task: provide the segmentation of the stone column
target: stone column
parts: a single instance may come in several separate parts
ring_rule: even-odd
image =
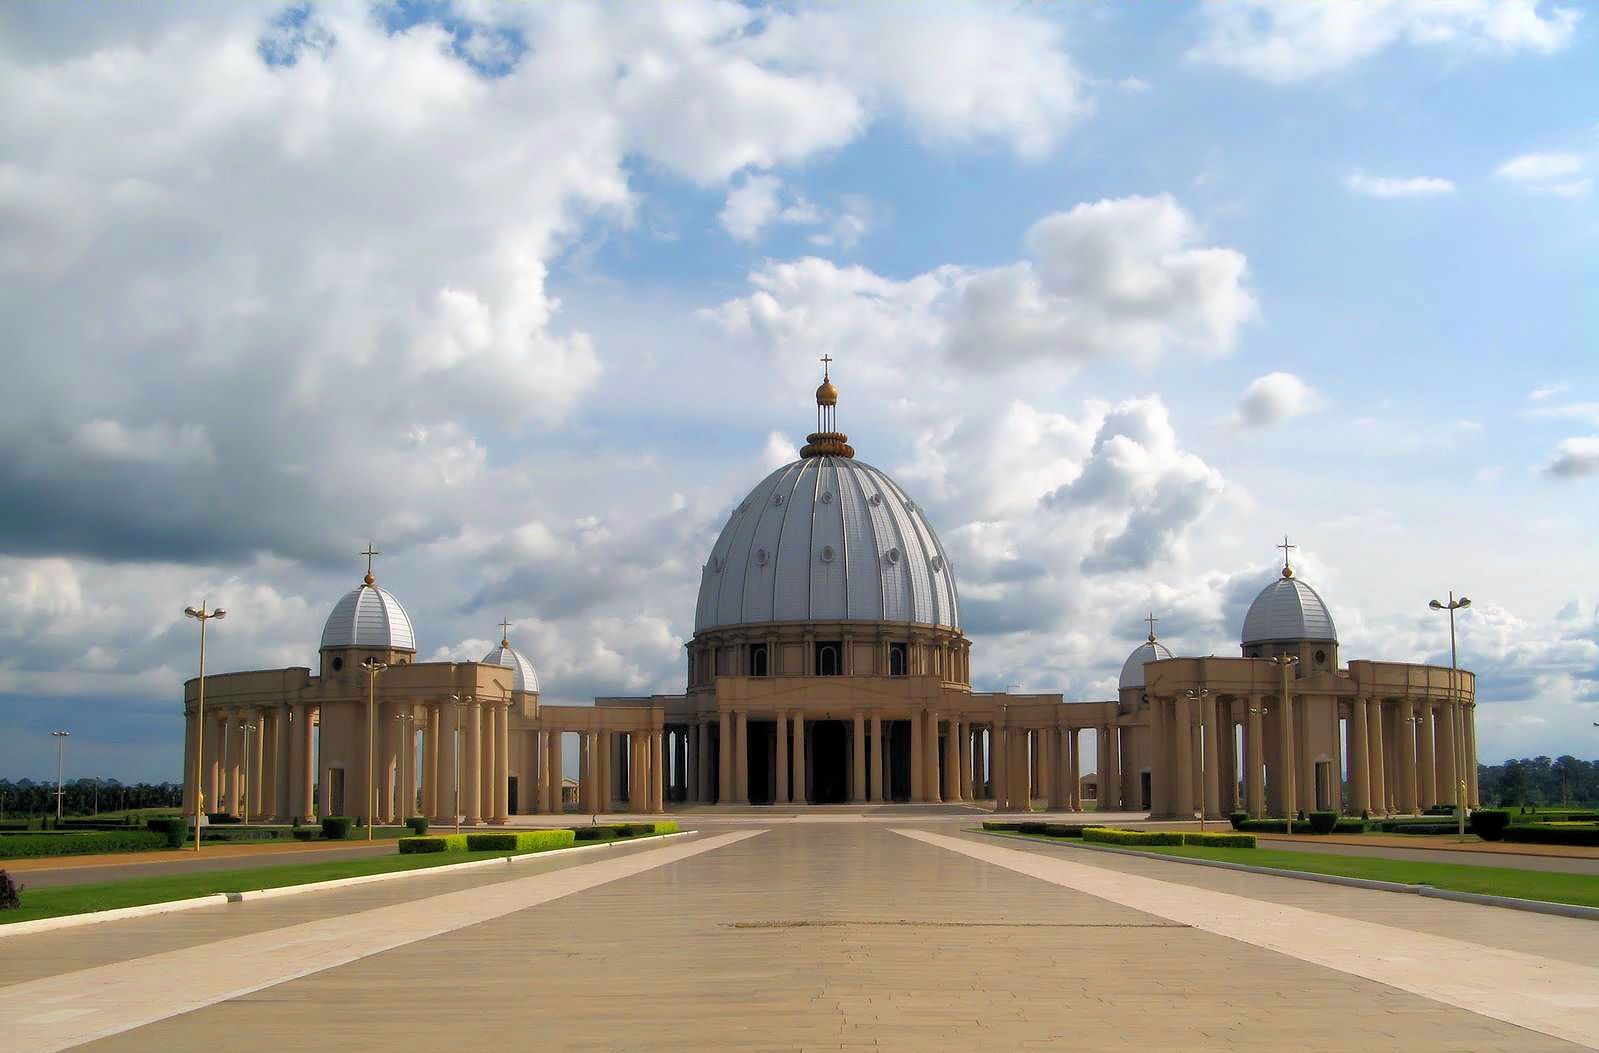
[[[1294,709],[1290,695],[1280,694],[1278,700],[1279,745],[1277,782],[1280,787],[1280,805],[1286,817],[1295,813],[1299,797],[1297,792]]]
[[[734,745],[733,719],[730,711],[723,711],[720,715],[720,735],[717,747],[719,764],[718,803],[730,803],[735,800],[733,767]]]
[[[685,759],[683,773],[684,799],[686,803],[696,803],[700,800],[699,789],[699,776],[700,754],[699,748],[700,728],[697,720],[685,725],[683,750]]]
[[[1475,808],[1480,806],[1479,776],[1475,737],[1475,704],[1461,706],[1465,737],[1465,767],[1467,787],[1467,808]]]
[[[593,814],[594,781],[591,769],[592,733],[585,731],[578,734],[578,748],[577,805],[579,814]]]
[[[1423,811],[1439,803],[1436,787],[1436,750],[1433,735],[1434,726],[1431,702],[1423,702],[1419,708],[1420,719],[1417,724],[1418,740],[1418,766],[1417,781],[1418,803]]]
[[[748,713],[742,709],[735,712],[736,740],[734,760],[736,793],[736,803],[748,805],[749,801],[748,778]]]
[[[479,790],[481,817],[486,821],[492,817],[494,810],[494,775],[497,765],[496,756],[497,752],[496,715],[498,708],[493,702],[480,703],[478,718],[481,729],[481,744]]]
[[[801,804],[808,803],[808,794],[805,715],[802,709],[793,713],[791,792],[794,803]]]
[[[1032,811],[1036,786],[1032,779],[1030,741],[1030,733],[1027,729],[1012,728],[1009,737],[1011,748],[1011,754],[1006,763],[1012,779],[1012,784],[1009,794],[1013,807],[1022,811]]]
[[[496,729],[498,738],[496,753],[495,786],[495,822],[505,823],[509,817],[509,754],[510,740],[509,719],[510,711],[509,704],[502,704],[497,709]]]
[[[1245,743],[1246,789],[1246,807],[1252,818],[1261,818],[1265,816],[1264,743],[1262,711],[1265,703],[1262,698],[1252,696],[1246,700],[1247,716]]]
[[[775,803],[779,805],[789,804],[790,800],[790,753],[788,745],[789,714],[779,711],[775,716],[775,736],[776,792]]]
[[[392,775],[392,758],[398,754],[397,727],[398,721],[394,719],[396,707],[393,703],[385,702],[379,704],[374,735],[374,773],[376,781],[376,816],[380,822],[385,823],[393,820],[395,797]]]
[[[1381,701],[1376,699],[1361,700],[1367,708],[1369,776],[1371,800],[1371,815],[1383,816],[1388,815],[1386,783],[1384,767],[1384,753],[1382,711]]]
[[[1006,792],[1008,787],[1006,779],[1007,729],[997,722],[991,727],[989,737],[989,773],[994,801],[994,808],[996,812],[1007,810],[1009,802]]]
[[[962,774],[961,755],[958,722],[952,718],[945,721],[944,777],[944,799],[949,802],[958,802],[962,800]]]
[[[867,799],[867,763],[865,714],[859,710],[853,714],[852,725],[852,803],[864,803]]]
[[[1369,812],[1371,807],[1369,750],[1367,745],[1369,733],[1366,706],[1362,699],[1354,699],[1351,704],[1351,716],[1347,726],[1347,737],[1346,754],[1349,762],[1351,791],[1351,809],[1357,813]]]
[[[422,720],[423,734],[421,772],[422,791],[419,814],[430,817],[438,814],[438,769],[442,724],[439,704],[433,703],[424,703]]]
[[[309,735],[305,734],[309,725],[308,707],[298,702],[290,707],[290,722],[287,748],[285,753],[287,766],[284,781],[288,797],[285,817],[305,819],[309,810],[308,806],[307,775],[309,751]]]
[[[650,812],[657,814],[664,812],[664,784],[665,778],[664,755],[664,729],[654,729],[649,733],[651,770],[649,784]]]
[[[1081,757],[1081,743],[1080,738],[1081,728],[1067,728],[1065,732],[1068,769],[1067,806],[1075,812],[1083,811]],[[1111,774],[1114,786],[1114,770]]]
[[[543,770],[546,781],[546,791],[552,813],[561,815],[564,811],[563,792],[563,768],[562,733],[557,729],[547,729],[545,737],[545,746],[546,752]]]
[[[275,709],[273,719],[274,742],[273,755],[273,801],[272,814],[279,821],[288,820],[292,814],[291,800],[289,704],[281,703]]]
[[[883,725],[880,713],[874,710],[870,719],[870,768],[871,772],[870,785],[870,800],[874,803],[881,803],[885,800],[884,783],[884,754],[882,737]]]
[[[1446,803],[1454,803],[1456,798],[1457,762],[1457,734],[1453,719],[1452,707],[1446,703],[1438,706],[1435,715],[1434,738],[1439,747],[1438,752],[1436,778],[1436,799]]]
[[[1217,701],[1214,695],[1204,695],[1201,701],[1201,708],[1204,725],[1204,757],[1205,765],[1203,790],[1205,818],[1219,818],[1223,815],[1221,799],[1221,724],[1218,718]]]
[[[1146,706],[1149,722],[1149,755],[1147,759],[1151,778],[1151,817],[1166,817],[1175,814],[1176,810],[1172,792],[1173,783],[1172,770],[1173,763],[1169,748],[1169,728],[1164,700],[1152,698]]]
[[[924,714],[925,727],[923,741],[923,747],[925,752],[924,767],[927,791],[927,800],[931,803],[942,803],[938,742],[939,717],[937,713],[930,710]]]
[[[713,737],[711,733],[711,722],[699,721],[699,731],[698,800],[702,803],[715,803],[712,795],[713,773],[712,754]]]
[[[1175,778],[1175,810],[1179,819],[1192,819],[1195,811],[1194,788],[1195,773],[1193,728],[1190,718],[1189,708],[1181,699],[1166,703],[1172,706],[1173,746],[1176,753]]]
[[[243,786],[243,760],[245,755],[242,729],[238,725],[241,714],[234,712],[229,714],[227,730],[228,744],[228,812],[233,815],[242,817],[244,801]]]
[[[482,712],[481,703],[474,701],[465,708],[465,740],[462,744],[462,764],[463,770],[460,774],[460,805],[465,824],[476,825],[482,821],[482,787],[484,779],[482,768],[483,751]]]
[[[1400,811],[1405,814],[1415,814],[1418,810],[1416,755],[1416,729],[1413,719],[1413,706],[1409,700],[1400,700],[1397,705],[1397,723],[1398,739],[1396,746],[1398,757],[1398,783],[1396,795]]]
[[[1047,806],[1050,811],[1064,811],[1069,809],[1067,785],[1069,777],[1069,765],[1066,758],[1067,742],[1068,737],[1064,728],[1045,728],[1040,733],[1040,745],[1047,776]]]
[[[959,754],[958,763],[960,786],[960,800],[973,801],[977,799],[973,783],[973,757],[971,727],[964,719],[956,722],[955,729]]]
[[[925,803],[927,799],[925,780],[925,752],[923,746],[924,729],[922,715],[913,710],[910,721],[911,741],[910,745],[911,755],[911,802]]]

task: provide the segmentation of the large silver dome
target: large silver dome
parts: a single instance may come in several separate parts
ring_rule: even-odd
[[[810,455],[775,470],[733,512],[704,567],[696,612],[695,631],[742,624],[778,621],[867,620],[959,628],[958,595],[949,559],[920,508],[883,472],[850,456]]]
[[[1242,644],[1246,646],[1262,643],[1296,641],[1318,641],[1337,642],[1336,628],[1324,602],[1312,587],[1286,573],[1266,587],[1251,604],[1243,623]]]
[[[321,649],[355,647],[415,652],[416,648],[414,633],[408,616],[400,602],[391,594],[373,584],[363,584],[342,597],[326,621],[320,645]]]

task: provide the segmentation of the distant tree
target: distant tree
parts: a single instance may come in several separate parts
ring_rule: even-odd
[[[1528,767],[1525,761],[1511,759],[1505,763],[1500,781],[1499,798],[1501,803],[1518,807],[1526,804],[1528,799],[1529,779]]]

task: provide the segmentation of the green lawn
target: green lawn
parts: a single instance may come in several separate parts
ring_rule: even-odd
[[[1283,851],[1268,848],[1240,849],[1193,846],[1136,846],[1133,850],[1170,856],[1214,860],[1305,872],[1378,880],[1406,884],[1425,884],[1439,889],[1579,905],[1599,907],[1599,877],[1586,874],[1400,860],[1371,857]],[[1065,839],[1033,835],[1008,835],[1059,843]],[[1094,850],[1095,846],[1069,840],[1068,844]]]
[[[389,855],[365,859],[296,864],[124,880],[23,890],[21,907],[0,912],[0,925],[75,914],[177,900],[220,893],[267,889],[334,879],[429,868],[481,859],[503,858],[519,853],[455,851],[435,854]],[[614,841],[639,840],[662,835],[643,835]],[[13,875],[26,886],[26,873]]]

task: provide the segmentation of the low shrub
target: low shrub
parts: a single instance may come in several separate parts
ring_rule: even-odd
[[[1246,828],[1242,824],[1249,822],[1250,818],[1247,812],[1241,811],[1234,811],[1229,814],[1229,820],[1232,826],[1235,831],[1240,831]]]
[[[18,834],[0,840],[0,851],[6,858],[31,858],[140,851],[167,848],[167,836],[145,830],[124,830],[120,832],[53,833],[36,835]]]
[[[1045,825],[1045,835],[1054,838],[1081,838],[1087,826],[1086,824],[1069,824],[1051,823]]]
[[[202,835],[202,840],[213,842],[249,842],[279,839],[283,831],[273,828],[258,828],[223,829],[211,830]]]
[[[1184,833],[1178,832],[1156,831],[1137,831],[1098,827],[1086,827],[1083,832],[1084,841],[1117,845],[1166,845],[1179,846],[1183,844]]]
[[[515,851],[517,834],[513,832],[485,832],[465,834],[468,851]]]
[[[1183,834],[1183,845],[1199,845],[1212,847],[1253,848],[1257,847],[1257,840],[1254,835],[1245,833],[1224,833],[1192,832]]]
[[[1285,821],[1280,818],[1275,819],[1266,818],[1264,819],[1248,819],[1235,825],[1235,829],[1241,832],[1262,833],[1283,833],[1287,832]],[[1292,825],[1292,833],[1308,833],[1313,832],[1309,820],[1295,820]]]
[[[1012,821],[993,821],[985,820],[982,824],[982,828],[987,831],[1004,832],[1019,832],[1020,823]]]
[[[570,829],[547,829],[517,832],[514,836],[516,840],[515,848],[516,852],[536,852],[571,847],[575,842],[575,832]]]
[[[9,874],[4,870],[0,868],[0,910],[17,908],[21,905],[20,894],[26,887],[13,881]]]
[[[1435,804],[1425,810],[1424,815],[1433,815],[1454,816],[1456,807],[1452,804]]]
[[[1340,818],[1334,823],[1333,834],[1361,834],[1367,831],[1367,823],[1361,819],[1351,818]]]
[[[1538,823],[1508,826],[1503,832],[1503,840],[1512,842],[1583,846],[1599,846],[1599,826],[1572,826]]]
[[[208,823],[213,825],[226,824],[237,824],[242,822],[241,817],[226,813],[207,813],[207,817]]]
[[[444,834],[438,835],[403,837],[397,840],[399,854],[432,853],[450,851],[468,851],[468,838],[475,836],[498,836],[493,835]]]
[[[1456,833],[1458,829],[1457,823],[1406,823],[1393,826],[1390,832],[1398,834],[1413,835],[1432,835]]]
[[[428,819],[424,816],[415,816],[407,819],[405,825],[417,836],[421,836],[426,834],[428,829]]]
[[[1486,841],[1499,841],[1510,824],[1511,814],[1506,810],[1479,809],[1469,814],[1469,829]]]
[[[63,819],[59,825],[59,829],[71,831],[119,831],[127,829],[127,823],[123,821],[115,821],[76,819]]]
[[[342,816],[326,816],[321,821],[321,828],[324,838],[331,840],[342,840],[348,838],[353,822],[352,817]]]
[[[596,842],[614,840],[619,836],[617,830],[610,826],[585,826],[574,829],[575,840],[582,842]]]
[[[1323,835],[1330,834],[1334,831],[1339,815],[1333,811],[1314,811],[1309,814],[1309,822],[1313,833]]]
[[[654,834],[667,834],[680,832],[680,826],[678,821],[674,820],[665,820],[652,823]]]
[[[295,828],[292,832],[294,839],[304,842],[308,842],[316,840],[320,835],[320,831],[312,828]]]
[[[158,817],[147,820],[146,829],[151,832],[163,835],[166,840],[167,847],[182,847],[188,839],[189,823],[187,817]]]

